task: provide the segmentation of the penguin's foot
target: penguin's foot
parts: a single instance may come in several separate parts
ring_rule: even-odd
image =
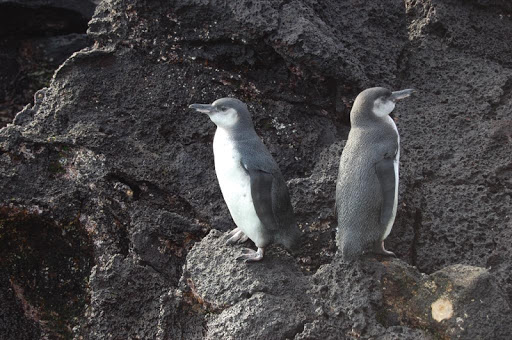
[[[238,257],[237,256],[237,260],[245,260],[245,262],[253,262],[260,261],[263,259],[264,253],[264,249],[259,247],[257,251],[247,248],[243,248],[243,254]]]
[[[226,242],[226,244],[233,244],[237,242],[240,243],[247,241],[248,237],[248,236],[243,233],[239,228],[235,228],[235,229],[231,231],[228,235],[229,239]]]
[[[389,256],[396,257],[396,256],[393,252],[389,251],[386,250],[384,246],[384,241],[380,241],[382,242],[375,242],[373,248],[372,253],[385,256]]]

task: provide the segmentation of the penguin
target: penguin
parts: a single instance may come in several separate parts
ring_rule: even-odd
[[[367,252],[390,256],[396,256],[392,252],[385,250],[384,241],[390,233],[396,216],[398,200],[400,140],[399,134],[394,121],[389,115],[394,109],[397,101],[410,96],[416,90],[408,89],[393,92],[383,87],[374,87],[362,91],[357,97],[353,105],[350,115],[351,129],[340,159],[339,170],[336,185],[336,211],[338,223],[337,234],[337,246],[344,259],[352,260]]]
[[[242,255],[237,258],[246,262],[259,261],[263,259],[265,248],[272,243],[279,243],[292,252],[296,251],[299,246],[301,232],[296,224],[288,190],[284,179],[277,164],[255,131],[251,116],[245,103],[235,98],[221,98],[210,104],[191,104],[189,108],[208,115],[211,120],[217,127],[214,138],[213,147],[215,170],[222,194],[233,220],[237,227],[229,233],[227,244],[242,243],[249,239],[253,241],[257,247],[257,251],[245,248]]]

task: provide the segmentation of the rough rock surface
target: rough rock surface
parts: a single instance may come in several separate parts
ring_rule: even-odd
[[[25,310],[29,306],[23,304],[24,299],[18,299],[16,295],[16,288],[15,287],[3,271],[0,275],[0,285],[4,288],[0,290],[0,300],[2,303],[2,307],[0,311],[0,333],[4,339],[12,339],[16,338],[22,340],[38,339],[41,333],[35,320],[33,320],[25,315],[26,313],[30,313],[29,309]],[[17,316],[14,319],[13,316]]]
[[[57,69],[48,87],[37,92],[32,103],[17,114],[13,124],[0,130],[0,243],[0,291],[17,321],[11,323],[0,313],[0,338],[13,334],[47,337],[192,339],[251,338],[337,339],[342,338],[410,339],[457,338],[475,340],[491,333],[496,340],[511,334],[512,270],[511,222],[512,126],[512,42],[512,9],[507,1],[321,1],[307,0],[261,2],[248,0],[222,2],[203,0],[166,1],[114,0],[100,2],[87,32],[95,45],[75,54]],[[337,163],[349,130],[348,112],[358,91],[377,84],[395,89],[415,87],[419,94],[398,105],[394,113],[401,136],[400,203],[395,226],[386,245],[398,255],[398,260],[374,259],[348,264],[335,257],[333,203]],[[304,247],[295,259],[276,246],[262,263],[247,265],[234,260],[241,247],[226,247],[221,233],[234,227],[221,196],[214,173],[211,146],[214,128],[207,118],[186,110],[190,102],[210,102],[223,96],[235,96],[248,103],[257,131],[277,160],[288,182],[300,227],[304,232]],[[75,296],[61,309],[62,297]],[[65,249],[62,257],[55,249]]]
[[[302,329],[306,319],[311,317],[310,298],[303,293],[307,290],[308,279],[303,274],[290,256],[282,253],[267,253],[268,260],[256,266],[248,266],[245,262],[235,260],[241,253],[242,246],[232,247],[225,247],[226,236],[213,229],[208,236],[194,246],[187,257],[182,279],[183,290],[196,299],[209,313],[206,326],[208,339],[239,339],[250,337],[261,339],[270,338],[291,338]]]
[[[73,53],[91,44],[86,34],[87,23],[91,18],[98,0],[0,0],[0,128],[12,121],[14,115],[30,102],[35,92],[42,87],[48,86],[53,73],[58,66]]]
[[[512,331],[512,313],[509,303],[493,277],[485,268],[460,265],[449,266],[430,275],[422,274],[415,268],[397,259],[380,261],[370,258],[352,263],[345,263],[336,257],[331,264],[322,266],[312,277],[303,275],[298,264],[288,255],[277,250],[270,252],[265,262],[249,265],[236,260],[243,246],[225,246],[226,236],[213,229],[203,240],[195,245],[188,255],[180,287],[198,306],[208,313],[204,337],[208,339],[241,339],[245,338],[312,339],[318,338],[333,339],[347,338],[412,339],[448,339],[452,338],[473,339],[506,339]]]

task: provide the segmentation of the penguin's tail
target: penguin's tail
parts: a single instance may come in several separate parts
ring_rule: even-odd
[[[354,261],[361,257],[362,256],[364,252],[362,247],[356,242],[347,242],[343,244],[342,244],[339,250],[341,253],[343,260],[349,262]]]
[[[295,224],[288,229],[281,237],[281,242],[284,247],[293,255],[297,255],[301,249],[303,233],[300,230]]]

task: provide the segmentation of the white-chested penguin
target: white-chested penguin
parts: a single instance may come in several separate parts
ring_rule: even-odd
[[[341,156],[338,177],[336,185],[336,210],[338,222],[337,239],[337,245],[342,254],[343,258],[350,260],[355,258],[364,253],[369,252],[386,255],[395,255],[384,248],[384,241],[389,234],[395,219],[398,200],[399,136],[397,128],[393,120],[389,115],[393,110],[397,101],[411,95],[415,90],[409,89],[393,92],[384,88],[376,87],[364,90],[357,97],[350,112],[351,129]]]
[[[237,99],[231,98],[223,98],[215,101],[211,104],[193,104],[188,107],[207,114],[217,127],[213,143],[214,159],[216,173],[222,194],[237,228],[229,233],[228,243],[243,242],[250,238],[259,250],[244,249],[244,254],[238,258],[247,261],[258,261],[263,258],[265,247],[272,243],[278,243],[293,251],[298,247],[301,233],[296,224],[286,183],[275,161],[261,140],[255,132],[251,116],[245,103]]]

